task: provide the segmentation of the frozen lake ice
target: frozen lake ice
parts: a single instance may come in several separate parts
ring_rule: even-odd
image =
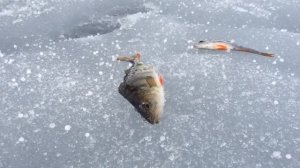
[[[300,168],[300,36],[300,2],[296,0],[266,0],[186,1],[173,0],[155,1],[126,0],[120,1],[98,0],[0,0],[0,9],[0,168],[38,168],[121,167],[198,167],[209,168],[213,167],[282,168]],[[118,86],[128,65],[113,61],[118,54],[134,54],[137,50],[142,53],[144,63],[153,65],[165,75],[166,104],[164,116],[158,125],[149,125],[118,92]],[[256,49],[275,53],[276,57],[271,59],[251,54],[235,52],[231,53],[191,49],[194,42],[207,39],[233,41],[238,44]]]

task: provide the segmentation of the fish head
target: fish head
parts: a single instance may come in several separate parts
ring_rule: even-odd
[[[138,106],[138,110],[143,117],[149,122],[152,124],[159,123],[160,119],[164,109],[164,102],[165,102],[164,98],[164,94],[162,88],[155,88],[157,89],[148,94],[146,94],[142,97],[141,101]]]
[[[211,49],[212,47],[212,43],[208,41],[199,41],[198,43],[194,44],[194,48],[203,49]]]

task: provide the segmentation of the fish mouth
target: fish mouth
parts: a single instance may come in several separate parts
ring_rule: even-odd
[[[199,43],[195,44],[192,46],[195,48],[200,48],[198,44]]]
[[[152,125],[157,124],[158,124],[160,120],[161,119],[157,119],[157,117],[152,117],[154,116],[148,115],[150,114],[139,109],[137,109],[138,113],[140,113],[140,114],[145,120],[151,124],[154,124]]]
[[[198,43],[196,44],[194,44],[193,47],[196,48],[200,49],[204,49],[207,48],[203,45]]]
[[[151,111],[148,111],[143,109],[139,107],[135,109],[140,113],[140,114],[143,118],[151,124],[158,124],[160,121],[161,115],[163,112],[163,108],[159,108],[157,107]]]

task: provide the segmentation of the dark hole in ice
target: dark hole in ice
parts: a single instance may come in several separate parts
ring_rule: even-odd
[[[106,34],[114,31],[115,30],[120,28],[121,26],[122,25],[118,22],[108,21],[103,21],[99,22],[86,23],[79,25],[71,30],[70,32],[64,34],[65,37],[68,38],[78,38],[85,37],[89,36]]]
[[[113,16],[123,16],[135,14],[140,12],[141,13],[147,13],[152,10],[143,6],[139,6],[137,7],[130,7],[132,8],[126,7],[118,7],[112,8],[110,12],[109,11],[108,15]]]
[[[115,19],[122,17],[138,13],[146,13],[152,10],[143,6],[138,6],[136,7],[130,7],[132,8],[126,7],[115,7],[110,10],[111,11],[107,13],[105,17],[108,17],[108,19],[92,21],[83,23],[76,26],[65,33],[64,32],[64,37],[67,38],[78,38],[96,35],[100,35],[109,33],[121,27],[121,24]]]

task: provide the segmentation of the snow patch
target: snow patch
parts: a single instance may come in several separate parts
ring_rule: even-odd
[[[93,92],[92,91],[88,91],[86,94],[86,96],[92,96],[93,94]]]
[[[25,141],[24,137],[20,137],[18,140],[18,142],[24,142]]]
[[[65,129],[64,127],[65,131],[67,131],[67,132],[71,130],[71,126],[69,125],[65,125]]]
[[[87,139],[90,135],[90,133],[85,133],[84,135]]]
[[[27,74],[31,74],[31,69],[27,69],[26,72]]]
[[[52,129],[56,127],[56,124],[55,123],[51,123],[48,125],[50,126],[48,127]]]
[[[287,154],[285,155],[286,159],[290,160],[288,159],[292,159],[292,155],[291,154]]]
[[[161,142],[165,141],[166,137],[165,139],[165,136],[161,135],[163,136],[160,136],[160,140]]]
[[[281,153],[280,151],[274,151],[271,156],[271,158],[280,159],[282,158]]]
[[[18,118],[23,118],[24,116],[24,114],[20,113],[18,114]]]

